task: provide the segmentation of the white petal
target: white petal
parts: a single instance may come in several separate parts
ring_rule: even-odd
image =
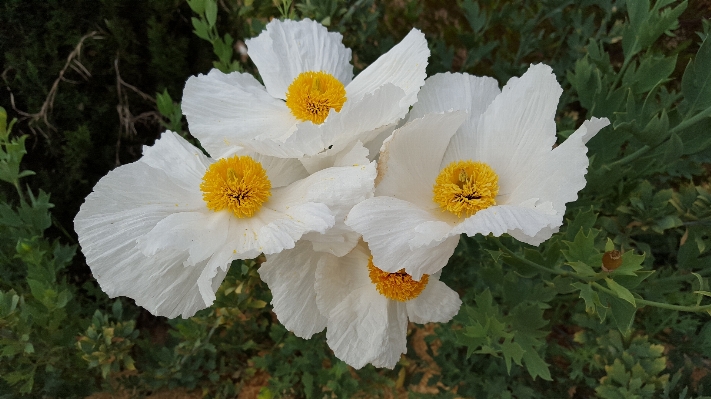
[[[418,101],[408,116],[409,120],[418,118],[428,113],[456,110],[463,110],[467,112],[467,118],[452,138],[445,154],[442,167],[453,161],[472,159],[471,149],[478,149],[481,136],[478,127],[479,120],[490,104],[501,92],[495,79],[487,77],[481,77],[465,74],[456,74],[446,73],[432,76],[426,80],[425,84],[418,94]]]
[[[422,293],[416,298],[406,302],[407,313],[410,321],[422,324],[432,322],[438,322],[442,323],[447,322],[453,318],[458,312],[462,303],[457,293],[448,287],[443,282],[439,281],[439,275],[430,275],[428,283]]]
[[[249,56],[256,65],[270,95],[276,98],[285,99],[288,87],[300,73],[310,71],[322,71],[330,73],[346,86],[350,83],[353,75],[351,63],[351,50],[342,45],[342,37],[340,33],[330,32],[323,26],[317,22],[306,19],[299,21],[286,20],[282,21],[274,19],[267,25],[265,30],[257,37],[246,41]]]
[[[489,77],[480,77],[467,74],[446,72],[434,75],[429,77],[418,94],[418,102],[414,104],[407,120],[414,120],[430,113],[439,113],[456,110],[464,110],[469,114],[463,126],[471,126],[486,110],[489,105],[500,92],[497,81]]]
[[[610,123],[608,118],[602,118],[592,117],[592,119],[584,121],[580,128],[576,130],[576,132],[572,135],[580,134],[582,142],[585,144],[593,137],[603,128],[609,125]]]
[[[184,265],[188,257],[187,251],[161,251],[147,258],[137,246],[137,240],[144,236],[162,220],[175,212],[194,209],[189,200],[190,194],[174,183],[164,171],[152,167],[140,161],[116,169],[100,180],[81,208],[74,222],[82,249],[92,272],[104,291],[111,297],[122,295],[135,299],[137,303],[156,315],[171,317],[182,315],[188,317],[211,304],[214,299],[214,292],[226,274],[206,261],[193,265]],[[215,287],[211,295],[199,287],[206,283]]]
[[[330,167],[337,166],[344,166],[365,165],[370,163],[369,157],[369,151],[365,148],[360,140],[356,140],[345,147],[339,148],[333,147],[314,156],[306,157],[299,159],[305,169],[311,174]]]
[[[344,223],[346,217],[354,205],[368,198],[372,197],[374,189],[373,184],[376,172],[375,165],[368,160],[368,150],[364,148],[360,142],[356,142],[349,148],[327,158],[329,163],[344,169],[324,169],[324,173],[331,174],[340,170],[348,173],[340,176],[341,181],[352,183],[351,185],[341,187],[340,192],[344,198],[338,201],[330,201],[329,206],[335,217],[335,225],[324,233],[308,233],[302,238],[312,242],[314,251],[327,252],[337,256],[342,256],[351,251],[360,238],[360,234],[354,231]],[[315,166],[315,161],[309,164]]]
[[[212,162],[204,153],[177,134],[170,131],[165,131],[152,147],[143,146],[143,156],[138,162],[144,163],[155,169],[158,169],[166,173],[172,183],[183,188],[188,192],[194,192],[201,182],[206,170]],[[194,196],[199,195],[201,198],[201,194],[194,194]]]
[[[188,121],[191,134],[200,140],[201,144],[213,158],[220,158],[230,151],[232,146],[244,145],[259,151],[264,146],[269,146],[269,154],[282,152],[278,145],[279,141],[292,132],[299,121],[293,116],[283,101],[270,96],[262,85],[250,74],[234,72],[227,75],[214,68],[209,74],[190,77],[186,83],[181,106]]]
[[[313,146],[306,154],[312,156],[331,147],[337,151],[344,149],[354,142],[359,140],[364,143],[378,135],[374,130],[396,122],[407,114],[408,108],[397,106],[398,102],[405,96],[404,90],[391,84],[386,84],[367,94],[361,99],[348,99],[339,113],[333,109],[324,123],[317,125],[309,121],[300,123],[296,132],[285,141],[285,145],[297,145],[294,141],[299,140],[311,143],[323,142],[322,147]],[[301,144],[300,148],[306,149],[306,145]]]
[[[232,216],[229,211],[212,212],[206,208],[204,212],[183,212],[171,214],[160,221],[145,235],[136,239],[145,256],[151,256],[162,250],[188,251],[189,255],[187,263],[193,265],[206,259],[219,250],[224,244],[227,239],[228,229]]]
[[[328,256],[321,257],[316,273],[316,301],[321,314],[327,317],[339,303],[343,301],[352,291],[365,287],[373,287],[367,266],[370,258],[370,253],[366,244],[361,241],[351,251],[342,257]]]
[[[327,342],[337,357],[358,370],[368,363],[372,363],[378,367],[394,368],[402,353],[406,352],[407,317],[404,304],[387,299],[376,291],[375,287],[371,285],[354,290],[341,302],[337,304],[328,316],[327,337]]]
[[[562,215],[558,215],[552,208],[550,202],[538,205],[523,204],[527,206],[503,205],[495,206],[479,211],[472,216],[467,218],[453,229],[453,233],[464,233],[471,237],[476,234],[500,236],[505,233],[516,232],[518,237],[525,236],[534,237],[545,228],[554,228],[562,224]]]
[[[279,321],[289,330],[301,338],[309,339],[312,335],[321,331],[326,327],[327,319],[320,313],[316,303],[316,292],[314,286],[317,266],[320,258],[331,255],[314,252],[308,242],[301,241],[292,249],[283,251],[277,254],[267,256],[267,261],[260,266],[259,271],[260,276],[267,284],[272,293],[272,305]]]
[[[372,196],[376,167],[374,163],[369,163],[364,165],[328,168],[317,172],[289,186],[273,191],[273,196],[269,199],[270,208],[277,210],[285,210],[294,203],[316,202],[326,204],[330,209],[349,208],[361,201]],[[274,194],[279,190],[279,195]]]
[[[455,111],[446,113],[430,114],[410,122],[393,132],[392,136],[383,144],[378,167],[379,182],[376,191],[376,195],[392,196],[412,203],[423,209],[434,209],[439,207],[433,200],[433,187],[440,170],[441,161],[450,139],[457,130],[466,117],[466,113],[462,111]]]
[[[488,163],[499,176],[500,195],[508,195],[523,179],[524,173],[541,157],[549,153],[556,139],[555,115],[558,99],[562,91],[550,67],[542,64],[534,65],[520,78],[512,78],[488,108],[479,121],[477,132],[481,137],[476,141],[479,147],[462,149],[464,153],[472,155],[467,159]]]
[[[316,281],[317,303],[321,312],[328,318],[327,341],[338,357],[357,369],[370,362],[377,367],[393,368],[406,348],[406,339],[407,317],[404,303],[389,300],[378,293],[370,279],[367,267],[370,255],[366,246],[362,241],[348,254],[339,258],[333,257],[323,258],[318,267]]]
[[[424,34],[416,29],[412,29],[406,37],[385,54],[380,57],[357,76],[346,88],[349,101],[357,101],[362,98],[368,93],[374,92],[377,88],[389,83],[396,85],[405,91],[406,96],[399,101],[399,105],[406,110],[417,101],[417,92],[424,83],[426,76],[427,59],[430,53]]]
[[[456,248],[459,238],[457,233],[452,233],[452,225],[439,219],[437,214],[421,209],[411,203],[391,197],[375,197],[360,203],[353,207],[345,223],[363,235],[363,239],[368,243],[373,256],[373,261],[376,266],[384,271],[395,272],[403,268],[415,279],[419,280],[423,274],[432,274],[444,267]]]
[[[334,219],[331,212],[325,204],[312,202],[300,203],[296,200],[289,208],[276,210],[268,208],[268,204],[264,205],[263,209],[252,217],[241,220],[234,220],[234,227],[230,226],[230,235],[235,238],[234,246],[234,251],[239,252],[248,249],[257,253],[274,254],[286,249],[293,248],[295,243],[305,234],[312,231],[323,232],[334,225]],[[272,191],[275,196],[277,190],[283,190],[283,188]],[[236,235],[233,231],[237,231]]]
[[[278,158],[249,151],[245,153],[261,164],[264,168],[270,181],[272,188],[276,188],[286,186],[298,180],[308,177],[310,174],[304,167],[298,159],[290,158]]]
[[[585,142],[587,136],[591,137],[607,124],[607,120],[602,121],[596,120],[589,125],[585,123],[579,129],[560,145],[528,166],[518,184],[507,196],[497,197],[497,202],[504,204],[519,204],[534,198],[541,202],[551,202],[554,210],[562,217],[565,212],[565,204],[577,200],[577,194],[586,184],[585,176],[589,162]]]

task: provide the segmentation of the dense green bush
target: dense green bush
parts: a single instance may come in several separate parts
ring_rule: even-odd
[[[0,102],[0,288],[0,397],[83,397],[102,390],[137,397],[181,387],[209,397],[232,397],[250,391],[262,397],[372,397],[581,398],[699,398],[711,395],[711,313],[709,281],[711,274],[711,43],[708,39],[711,1],[640,0],[438,1],[313,0],[272,2],[247,0],[75,0],[7,0],[0,5],[3,92]],[[233,263],[212,307],[187,320],[155,318],[125,298],[111,300],[98,288],[77,248],[71,222],[86,194],[111,168],[139,159],[142,145],[150,145],[166,127],[189,135],[178,104],[186,77],[210,70],[257,72],[240,50],[243,40],[257,35],[271,18],[312,18],[343,34],[345,45],[353,49],[355,70],[360,71],[415,27],[425,32],[432,51],[427,74],[452,70],[496,77],[501,84],[538,61],[551,65],[564,88],[557,121],[561,141],[590,116],[607,117],[614,123],[590,141],[588,185],[569,209],[563,230],[536,249],[507,238],[463,238],[442,279],[462,296],[464,307],[449,325],[410,325],[408,351],[394,370],[352,369],[331,354],[322,332],[306,342],[283,329],[269,309],[270,294],[256,272],[263,259]],[[621,254],[621,266],[609,262],[614,250]]]

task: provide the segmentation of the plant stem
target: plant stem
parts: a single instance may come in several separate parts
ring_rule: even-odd
[[[681,311],[688,312],[700,312],[707,311],[711,310],[711,305],[695,306],[686,306],[670,304],[660,302],[645,300],[646,299],[635,298],[635,302],[640,305],[651,306],[671,310]],[[591,284],[601,291],[613,296],[617,297],[617,295],[611,290],[595,282],[591,282]]]
[[[551,269],[537,263],[524,258],[518,255],[505,246],[496,238],[495,242],[503,252],[521,262],[538,270],[553,274],[569,277],[573,277],[590,284],[597,288],[597,289],[615,297],[618,295],[613,291],[588,278],[583,277],[573,273],[561,270]],[[688,312],[701,312],[711,310],[711,305],[695,306],[684,306],[646,300],[645,299],[635,298],[635,302],[640,305],[657,307],[672,310]]]
[[[668,132],[672,133],[676,133],[702,120],[707,117],[711,117],[711,107],[709,107],[690,118],[686,119],[673,128]]]

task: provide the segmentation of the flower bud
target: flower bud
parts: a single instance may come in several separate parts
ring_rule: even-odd
[[[619,267],[622,263],[622,254],[617,250],[611,250],[613,251],[608,251],[603,254],[602,261],[602,269],[607,272],[613,271]]]

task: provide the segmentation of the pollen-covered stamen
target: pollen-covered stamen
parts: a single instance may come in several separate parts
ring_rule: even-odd
[[[460,217],[464,214],[468,217],[483,209],[487,208],[496,204],[495,199],[498,193],[498,176],[491,167],[484,163],[469,160],[465,161],[456,161],[449,164],[442,170],[437,178],[433,188],[434,200],[443,211],[448,211]]]
[[[346,100],[346,91],[344,85],[331,74],[321,71],[316,72],[311,71],[299,74],[287,89],[286,98],[286,104],[296,118],[302,121],[311,121],[316,124],[320,124],[324,122],[332,108],[337,112],[339,112]]]
[[[419,296],[428,283],[429,275],[424,274],[420,281],[416,281],[402,269],[395,273],[389,273],[381,270],[373,264],[371,255],[368,265],[369,276],[379,293],[387,298],[403,302],[413,299]]]
[[[263,203],[270,197],[271,184],[265,171],[261,164],[248,156],[234,156],[229,158],[221,159],[211,165],[203,177],[200,188],[203,193],[203,198],[209,210],[218,211],[228,208],[237,218],[251,217],[261,208]]]

